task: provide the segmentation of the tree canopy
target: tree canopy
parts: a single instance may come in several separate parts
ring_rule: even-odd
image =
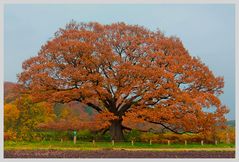
[[[55,34],[53,38],[46,42],[41,48],[37,56],[30,58],[22,64],[23,72],[19,74],[19,83],[23,86],[25,90],[33,96],[36,102],[41,101],[45,101],[57,103],[65,103],[73,101],[79,101],[89,106],[101,114],[112,114],[110,115],[102,115],[105,119],[109,116],[110,125],[109,130],[113,139],[118,140],[123,139],[122,129],[128,126],[122,126],[122,121],[145,121],[158,124],[176,133],[195,132],[200,132],[210,129],[213,124],[223,124],[225,120],[224,114],[228,112],[226,106],[222,105],[218,96],[223,93],[224,82],[222,77],[216,77],[210,69],[198,58],[192,57],[184,47],[179,38],[175,37],[167,37],[158,30],[152,31],[141,26],[135,25],[128,25],[124,23],[115,23],[108,25],[103,25],[96,22],[84,23],[77,23],[72,21],[63,28],[59,29]],[[205,107],[207,109],[216,109],[209,111],[204,111]]]

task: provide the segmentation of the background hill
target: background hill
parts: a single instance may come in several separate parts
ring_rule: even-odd
[[[17,84],[12,82],[4,82],[4,102],[7,103],[14,101],[17,97],[18,95],[18,91],[17,93],[16,88]]]
[[[227,120],[227,125],[233,127],[235,127],[235,120],[229,120],[228,122]]]

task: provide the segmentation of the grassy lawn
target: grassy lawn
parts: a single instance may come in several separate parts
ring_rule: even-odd
[[[97,140],[94,146],[92,142],[87,142],[79,141],[75,144],[71,141],[65,141],[61,143],[60,141],[52,141],[32,142],[23,142],[5,141],[4,144],[4,150],[48,150],[52,149],[57,150],[88,150],[109,149],[171,149],[195,149],[226,148],[235,148],[235,144],[220,144],[216,145],[210,144],[204,144],[203,146],[200,144],[187,144],[186,146],[183,144],[169,144],[171,145],[163,144],[159,144],[153,143],[151,146],[149,143],[135,142],[133,146],[132,147],[131,142],[115,142],[114,146],[113,147],[111,142],[97,142]]]

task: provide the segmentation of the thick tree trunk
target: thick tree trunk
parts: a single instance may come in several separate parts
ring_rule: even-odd
[[[122,141],[124,140],[123,131],[122,131],[123,129],[122,124],[122,120],[113,120],[112,122],[111,120],[111,125],[109,129],[112,140],[118,141]]]

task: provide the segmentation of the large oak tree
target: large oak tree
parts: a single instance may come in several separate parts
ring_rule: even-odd
[[[159,31],[153,31],[137,25],[128,25],[124,23],[115,23],[108,25],[103,25],[95,22],[83,23],[70,22],[64,29],[59,29],[52,38],[46,44],[42,46],[37,56],[30,58],[23,63],[23,71],[19,76],[19,83],[23,85],[26,91],[34,96],[36,101],[43,101],[63,103],[74,101],[78,101],[86,104],[100,113],[104,113],[111,114],[109,119],[110,123],[109,130],[114,140],[123,140],[123,135],[122,131],[127,125],[122,126],[122,121],[145,121],[158,124],[167,129],[176,133],[195,132],[199,132],[210,129],[213,124],[221,125],[225,120],[224,114],[228,112],[227,108],[222,105],[218,97],[223,91],[224,82],[222,77],[216,77],[210,69],[198,58],[190,56],[188,52],[183,45],[179,38],[173,37],[166,37]],[[213,109],[210,111],[205,111],[205,109]]]

